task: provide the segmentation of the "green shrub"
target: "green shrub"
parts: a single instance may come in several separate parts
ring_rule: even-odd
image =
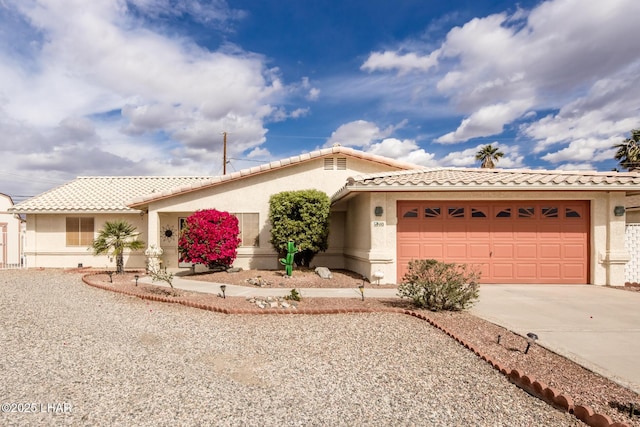
[[[298,291],[294,288],[295,289],[291,289],[290,294],[285,296],[285,300],[300,301],[301,301],[301,297]]]
[[[329,233],[330,197],[325,193],[318,190],[301,190],[299,191],[284,191],[271,196],[269,202],[269,221],[271,225],[271,244],[279,254],[279,258],[283,258],[287,253],[288,241],[294,241],[298,251],[294,256],[294,261],[297,266],[309,267],[312,260],[316,254],[327,250]]]
[[[427,308],[434,311],[455,311],[464,309],[473,304],[479,295],[479,285],[480,273],[465,264],[446,263],[431,259],[425,260],[414,260],[409,262],[407,271],[398,287],[398,295],[402,298],[411,298],[416,307]]]

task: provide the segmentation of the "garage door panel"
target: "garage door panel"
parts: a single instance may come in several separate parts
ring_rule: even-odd
[[[428,258],[479,266],[482,276],[481,283],[588,283],[589,259],[589,201],[565,202],[551,201],[463,202],[439,201],[413,202],[398,202],[398,252],[400,269],[398,274],[404,273],[407,256],[424,259]],[[400,212],[419,212],[418,217],[403,219]],[[419,256],[415,256],[415,244],[420,245]],[[404,221],[414,223],[410,227],[403,225]],[[420,222],[420,227],[416,226],[414,221]]]
[[[450,244],[452,243],[445,243],[445,258],[448,260],[453,260],[453,262],[465,262],[459,260],[465,260],[468,258],[467,249],[467,245],[464,243]]]
[[[536,279],[538,276],[538,267],[536,263],[521,263],[523,262],[515,264],[515,273],[514,280],[527,280]]]
[[[562,256],[563,259],[569,259],[573,260],[578,259],[584,259],[586,255],[586,245],[582,244],[564,244],[562,247],[563,251]]]
[[[499,260],[504,259],[513,259],[515,255],[515,244],[511,243],[498,243],[492,245],[492,258]]]
[[[443,245],[439,244],[422,244],[420,253],[422,259],[442,259],[444,254],[443,251]]]
[[[542,259],[560,259],[562,256],[562,244],[546,244],[544,243],[539,245],[539,257]]]
[[[489,258],[491,250],[490,249],[490,244],[486,243],[482,244],[471,243],[468,245],[469,251],[469,256],[474,259],[481,258]]]
[[[481,277],[486,277],[490,275],[491,274],[490,269],[490,264],[488,263],[473,263],[472,265],[471,263],[471,268],[475,271],[479,272],[481,275]]]
[[[402,258],[420,258],[420,244],[418,243],[408,244],[410,243],[405,243],[399,246],[399,256]]]
[[[516,243],[516,259],[520,260],[523,259],[534,259],[538,258],[538,251],[537,245],[533,244],[528,244]]]
[[[491,277],[498,279],[510,279],[514,277],[514,273],[515,271],[513,263],[496,263],[494,262],[492,266],[491,273],[492,271]],[[487,277],[486,275],[482,277]]]
[[[560,263],[539,263],[540,271],[540,277],[545,280],[554,279],[562,277],[562,267]]]
[[[586,263],[564,263],[562,266],[562,274],[564,278],[569,279],[579,279],[583,277],[583,273],[586,268]]]

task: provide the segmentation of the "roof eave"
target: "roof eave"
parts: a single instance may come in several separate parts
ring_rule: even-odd
[[[97,210],[79,209],[11,209],[10,212],[17,214],[88,214],[139,214],[144,211],[136,209],[112,209],[108,210],[102,209]]]
[[[399,185],[372,185],[353,183],[343,187],[331,197],[332,204],[339,202],[353,193],[358,192],[402,192],[419,191],[439,192],[452,191],[456,192],[471,191],[577,191],[622,191],[627,192],[627,195],[637,195],[639,190],[636,185],[619,185],[613,186],[601,185],[585,186],[578,188],[574,185],[555,185],[551,187],[544,185],[527,185],[522,183],[510,185],[481,185],[465,184],[451,185],[431,184],[415,185],[417,184]]]

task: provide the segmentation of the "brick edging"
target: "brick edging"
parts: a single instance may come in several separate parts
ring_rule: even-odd
[[[148,295],[122,290],[109,286],[90,281],[88,277],[104,273],[94,272],[82,276],[83,282],[93,287],[142,299],[159,302],[174,303],[194,308],[225,314],[269,314],[273,315],[294,314],[319,315],[324,314],[375,313],[391,313],[409,315],[425,321],[441,331],[475,354],[509,379],[513,384],[532,395],[560,410],[570,413],[590,427],[631,427],[625,423],[613,422],[608,415],[597,413],[589,406],[575,404],[571,397],[547,385],[531,376],[514,369],[509,370],[480,351],[432,319],[414,311],[397,308],[391,308],[315,309],[281,310],[257,309],[228,309],[181,299],[173,299],[158,295]]]

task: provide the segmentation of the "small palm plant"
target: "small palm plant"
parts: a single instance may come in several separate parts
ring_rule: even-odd
[[[124,273],[124,266],[123,253],[125,249],[138,250],[144,248],[144,242],[137,240],[139,234],[134,226],[123,220],[116,220],[112,222],[106,221],[103,228],[99,233],[98,236],[92,243],[92,248],[95,255],[106,254],[110,254],[116,257],[116,273]]]
[[[493,147],[492,144],[488,144],[480,149],[476,154],[476,160],[481,161],[481,168],[494,168],[496,163],[504,156],[504,153],[500,151],[498,147]]]

